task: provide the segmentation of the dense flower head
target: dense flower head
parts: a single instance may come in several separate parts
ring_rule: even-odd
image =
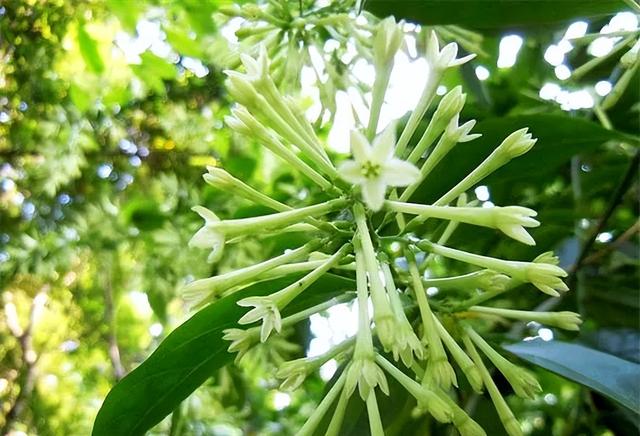
[[[418,408],[441,422],[450,422],[464,435],[481,435],[485,432],[448,396],[463,375],[476,392],[488,392],[505,427],[513,433],[520,427],[492,380],[477,347],[505,377],[519,396],[534,397],[540,390],[534,375],[507,360],[482,337],[493,322],[533,320],[569,330],[578,329],[581,318],[570,312],[529,312],[492,307],[492,299],[521,286],[529,292],[535,288],[553,296],[569,289],[561,279],[567,276],[552,253],[544,253],[530,262],[496,258],[449,247],[449,239],[461,223],[511,238],[526,245],[536,245],[527,229],[539,226],[534,209],[513,205],[482,207],[465,201],[465,193],[502,166],[530,150],[537,142],[526,128],[515,131],[494,147],[492,153],[432,204],[411,203],[419,189],[429,190],[431,172],[457,144],[476,139],[474,120],[461,120],[466,97],[459,86],[450,91],[428,116],[445,71],[472,60],[473,54],[457,60],[458,46],[453,42],[441,47],[436,34],[420,31],[428,41],[424,55],[431,69],[418,102],[402,129],[396,121],[379,126],[394,57],[405,39],[402,25],[390,17],[370,27],[374,41],[361,52],[368,53],[376,73],[367,123],[360,121],[343,141],[350,142],[351,156],[337,156],[329,152],[309,121],[274,76],[274,67],[264,46],[252,55],[240,54],[237,69],[226,71],[228,92],[238,104],[225,122],[235,131],[256,141],[314,186],[304,205],[295,207],[264,194],[220,168],[209,168],[205,182],[274,211],[260,216],[238,219],[223,219],[202,205],[194,209],[206,222],[191,241],[191,246],[211,250],[210,260],[216,260],[230,241],[238,243],[256,233],[300,231],[309,240],[303,246],[292,246],[272,258],[187,285],[185,295],[202,306],[222,294],[247,311],[237,320],[239,325],[254,324],[246,330],[227,328],[224,338],[232,342],[228,350],[243,355],[255,345],[283,335],[288,327],[336,304],[332,299],[306,309],[309,294],[320,299],[319,289],[340,294],[341,302],[356,298],[358,324],[357,335],[315,357],[303,357],[280,365],[276,373],[285,389],[303,388],[306,378],[328,360],[340,357],[342,367],[334,385],[304,427],[304,433],[315,427],[335,400],[339,399],[335,414],[339,417],[356,389],[368,408],[372,433],[380,434],[381,426],[375,391],[389,394],[387,375],[393,377],[417,400]],[[285,284],[273,292],[236,299],[236,292],[253,284],[276,279]],[[351,284],[344,289],[324,289],[322,279],[330,271]],[[434,278],[438,258],[451,259],[451,274]],[[268,19],[261,8],[236,12],[255,20]],[[293,302],[298,311],[285,318],[280,313]],[[334,22],[349,27],[350,18],[343,16]],[[383,351],[393,357],[393,363],[382,355]]]

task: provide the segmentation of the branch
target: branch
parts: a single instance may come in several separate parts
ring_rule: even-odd
[[[105,303],[104,310],[104,321],[108,329],[107,335],[108,353],[111,363],[113,369],[114,377],[117,381],[121,380],[125,375],[125,371],[121,361],[119,348],[117,340],[115,313],[112,282],[113,266],[111,262],[105,274],[104,287],[104,299]]]
[[[47,294],[51,288],[48,284],[43,286],[33,300],[30,309],[28,323],[24,331],[19,327],[17,318],[12,305],[6,304],[5,309],[11,333],[17,338],[21,350],[22,358],[22,366],[19,377],[19,392],[13,404],[5,416],[3,426],[0,430],[0,434],[4,435],[9,433],[14,422],[18,421],[26,407],[35,387],[36,375],[36,364],[38,357],[33,347],[33,329],[47,300]]]
[[[602,232],[606,224],[619,204],[620,204],[624,195],[632,184],[635,178],[640,162],[640,151],[637,151],[632,159],[628,168],[615,191],[608,205],[606,210],[599,220],[597,225],[586,241],[575,263],[570,270],[570,281],[575,280],[576,273],[581,267],[594,244],[598,235]]]

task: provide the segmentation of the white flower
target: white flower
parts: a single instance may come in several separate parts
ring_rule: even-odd
[[[476,139],[482,136],[481,134],[468,134],[476,124],[476,120],[471,120],[459,126],[459,114],[455,114],[451,119],[444,132],[444,136],[450,139],[455,143],[459,143],[468,142]]]
[[[562,281],[561,277],[567,277],[568,274],[561,268],[557,264],[559,259],[550,252],[546,252],[537,257],[530,263],[525,263],[524,273],[527,281],[531,283],[540,290],[545,293],[552,296],[559,296],[559,291],[565,292],[569,290],[566,284]]]
[[[397,322],[394,337],[394,341],[391,349],[395,361],[401,358],[406,367],[411,367],[414,361],[414,354],[418,359],[422,360],[424,355],[424,349],[420,341],[405,316]]]
[[[528,208],[517,206],[508,206],[506,207],[498,207],[492,208],[495,214],[494,217],[496,227],[508,236],[518,241],[528,245],[535,245],[535,241],[531,236],[523,227],[537,227],[541,224],[537,220],[533,219],[538,213],[533,210]]]
[[[223,339],[231,342],[227,350],[228,352],[232,353],[236,352],[238,353],[235,359],[238,363],[249,350],[253,346],[257,343],[257,336],[253,334],[254,329],[243,330],[243,329],[232,328],[223,330]]]
[[[452,67],[461,65],[476,57],[476,54],[471,54],[459,59],[456,59],[458,51],[458,47],[456,43],[449,43],[440,50],[438,40],[436,33],[432,31],[427,46],[427,60],[435,68],[442,70]]]
[[[384,394],[389,395],[389,387],[384,373],[372,357],[365,357],[367,356],[357,357],[355,355],[347,371],[345,389],[350,396],[357,386],[361,397],[365,401],[371,391],[378,385]]]
[[[280,312],[276,302],[269,296],[262,297],[251,297],[245,298],[237,302],[238,306],[247,307],[255,307],[238,320],[238,324],[249,324],[262,319],[262,324],[260,336],[260,341],[265,342],[268,338],[273,330],[280,332],[282,328],[282,322]]]
[[[276,373],[277,378],[285,379],[280,386],[280,390],[292,391],[298,388],[304,381],[308,375],[316,369],[316,365],[313,359],[305,358],[300,358],[292,361],[284,362],[280,367]]]
[[[374,140],[372,145],[360,132],[354,130],[351,134],[351,143],[352,153],[355,160],[347,160],[339,165],[338,172],[342,178],[351,183],[360,185],[362,189],[362,196],[368,207],[375,211],[381,208],[385,198],[385,191],[388,186],[400,187],[409,185],[418,179],[420,174],[418,169],[411,163],[393,157],[395,141],[395,124],[388,127]]]
[[[207,259],[208,262],[212,263],[218,261],[222,255],[225,242],[225,236],[223,233],[216,231],[211,224],[221,221],[220,220],[215,213],[204,207],[200,206],[196,206],[191,209],[199,214],[205,221],[203,227],[196,232],[189,242],[189,246],[192,247],[203,248],[212,250]]]

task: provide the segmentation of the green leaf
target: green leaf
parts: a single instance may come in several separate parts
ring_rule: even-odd
[[[96,41],[88,34],[83,24],[78,24],[78,33],[77,33],[79,49],[87,67],[93,72],[99,74],[104,71],[104,64],[98,50]]]
[[[507,28],[517,26],[529,26],[558,23],[566,20],[610,14],[626,9],[623,0],[485,0],[368,0],[365,5],[365,9],[381,17],[393,15],[398,19],[404,19],[422,24],[433,25],[455,24],[473,28]]]
[[[278,290],[293,282],[301,276],[297,275],[284,278],[257,283],[205,307],[172,332],[149,358],[112,388],[101,408],[94,423],[93,436],[119,436],[142,435],[171,412],[215,371],[232,361],[234,355],[227,352],[228,342],[222,339],[224,329],[237,327],[237,320],[248,310],[235,304],[239,299],[252,295],[265,295]],[[326,274],[309,288],[301,297],[293,301],[284,314],[295,312],[319,303],[354,287],[352,280],[331,274]]]
[[[145,5],[144,1],[139,0],[134,2],[129,0],[107,0],[107,6],[115,16],[116,15],[125,30],[132,33],[135,31],[139,15],[140,15],[146,5]]]
[[[637,413],[640,411],[640,365],[619,358],[581,345],[557,341],[546,342],[538,339],[527,342],[522,342],[506,346],[503,348],[525,360],[590,388],[610,398]]]
[[[168,42],[181,54],[197,58],[201,58],[203,55],[203,51],[202,47],[197,40],[192,39],[181,29],[168,25],[162,27],[167,37]]]
[[[532,183],[539,185],[539,181],[551,180],[562,166],[568,163],[573,155],[594,150],[609,140],[617,140],[637,143],[637,139],[623,133],[606,129],[591,121],[560,114],[537,114],[486,119],[479,122],[472,132],[484,135],[477,140],[459,144],[442,160],[412,197],[413,202],[430,203],[446,192],[470,172],[499,145],[504,138],[514,131],[526,127],[539,142],[526,154],[516,158],[485,179],[481,183],[492,188],[499,186],[511,191],[514,183]]]

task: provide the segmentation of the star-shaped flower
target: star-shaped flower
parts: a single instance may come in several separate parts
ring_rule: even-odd
[[[371,210],[378,211],[382,207],[385,197],[385,192],[388,186],[399,187],[408,185],[417,180],[420,174],[418,169],[411,163],[393,157],[395,142],[395,128],[393,124],[388,127],[370,144],[363,134],[355,130],[351,132],[351,147],[354,160],[348,160],[341,163],[338,168],[338,172],[344,180],[354,184],[360,185],[364,201]]]
[[[259,320],[262,320],[260,339],[261,342],[265,342],[268,338],[273,330],[279,333],[282,329],[282,322],[280,312],[276,301],[270,296],[254,297],[248,297],[236,302],[240,307],[255,307],[239,319],[238,323],[242,325],[246,324],[250,324]]]
[[[216,214],[204,207],[200,206],[196,206],[191,209],[199,214],[205,221],[203,227],[196,232],[189,242],[189,246],[192,247],[203,248],[212,250],[208,257],[208,262],[212,263],[217,261],[221,258],[225,242],[225,235],[215,230],[211,225],[212,224],[220,221]]]

